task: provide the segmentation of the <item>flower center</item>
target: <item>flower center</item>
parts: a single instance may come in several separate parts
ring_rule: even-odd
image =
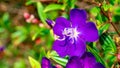
[[[77,31],[77,28],[65,28],[63,31],[63,35],[68,36],[71,40],[72,38],[72,43],[74,43],[74,40],[77,40],[77,38],[80,33],[80,32]]]

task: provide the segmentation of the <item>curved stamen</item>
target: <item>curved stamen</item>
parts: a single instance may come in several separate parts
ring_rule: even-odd
[[[78,34],[79,34],[81,33],[77,31],[77,28],[66,28],[64,29],[62,34],[65,36],[68,36],[71,40],[72,38],[72,43],[76,42],[74,41],[77,40]]]
[[[61,41],[65,40],[65,36],[62,37],[64,38],[58,38],[57,40]]]

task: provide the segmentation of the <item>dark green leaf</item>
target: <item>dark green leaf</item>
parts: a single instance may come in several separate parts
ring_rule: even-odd
[[[6,26],[9,22],[9,15],[10,14],[6,13],[3,15],[3,21],[5,25],[6,23]]]
[[[120,15],[116,15],[112,17],[112,21],[115,22],[120,22]]]
[[[60,58],[55,51],[53,51],[51,52],[49,57],[53,60],[59,64],[62,64],[60,65],[65,66],[68,61],[66,58]]]
[[[51,57],[53,60],[59,64],[62,64],[60,65],[65,66],[68,61],[68,60],[64,58],[60,58],[59,56],[55,57]]]
[[[65,0],[63,1],[64,5],[64,9],[69,10],[73,8],[75,8],[75,2],[78,0]]]
[[[110,4],[114,5],[115,4],[115,0],[109,0]]]
[[[103,23],[102,19],[102,15],[99,13],[96,17],[97,21],[98,19],[100,23]]]
[[[109,29],[110,24],[105,24],[100,27],[99,28],[99,35],[100,35],[105,32]]]
[[[100,44],[102,45],[103,51],[103,55],[105,60],[108,61],[109,60],[108,64],[111,68],[111,66],[114,62],[116,59],[114,55],[115,55],[117,50],[116,47],[115,43],[112,39],[110,35],[108,35],[105,33],[102,35],[101,36],[99,40],[100,40]],[[112,59],[112,60],[111,61],[111,59]]]
[[[96,18],[101,24],[107,21],[108,20],[105,16],[100,14],[99,12],[98,15],[97,14]]]
[[[107,54],[110,53],[108,54],[112,54],[116,53],[116,47],[115,43],[112,39],[111,36],[108,35],[104,33],[105,34],[101,35],[100,40],[100,42],[103,48],[105,53]]]
[[[115,15],[120,15],[120,7],[118,7],[114,8],[114,11],[113,11]]]

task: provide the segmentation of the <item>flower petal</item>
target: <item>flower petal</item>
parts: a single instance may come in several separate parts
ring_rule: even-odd
[[[83,68],[82,63],[80,63],[80,61],[79,57],[73,56],[75,57],[72,57],[69,59],[67,65],[66,63],[66,68]]]
[[[82,38],[79,37],[72,45],[72,43],[67,46],[69,46],[67,50],[67,52],[70,57],[74,56],[78,56],[81,57],[84,53],[86,50],[86,46],[84,41],[80,39]]]
[[[53,28],[53,30],[54,34],[55,34],[62,37],[64,35],[62,33],[65,27],[58,24],[59,25],[55,25]]]
[[[65,40],[61,41],[60,40],[56,40],[53,44],[53,50],[54,50],[58,53],[60,57],[65,57],[67,55],[66,48],[67,50],[66,41]]]
[[[96,62],[96,60],[93,54],[89,52],[86,52],[84,58],[84,68],[92,68],[93,66]]]
[[[55,22],[56,22],[53,28],[54,33],[57,35],[62,36],[62,31],[65,29],[63,28],[70,27],[70,22],[66,19],[62,17],[58,17]]]
[[[72,26],[75,27],[79,25],[85,24],[86,20],[87,20],[87,16],[86,11],[81,9],[82,10],[78,9],[72,9],[70,12],[70,19],[72,23]]]
[[[70,27],[70,23],[66,18],[62,17],[58,17],[55,22],[57,22],[54,24],[58,24],[62,26],[69,27]]]
[[[51,65],[50,60],[45,57],[42,58],[41,67],[44,68],[51,68]]]
[[[79,31],[81,32],[81,36],[84,37],[85,40],[89,42],[91,42],[95,41],[99,38],[98,31],[94,23],[93,22],[90,22],[86,23],[87,24],[83,27],[78,27],[80,28]]]
[[[97,63],[91,68],[105,68],[101,63]]]

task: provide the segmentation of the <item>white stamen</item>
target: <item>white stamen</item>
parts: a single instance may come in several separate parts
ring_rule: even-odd
[[[72,43],[74,43],[74,39],[77,40],[78,34],[79,34],[81,33],[77,31],[77,28],[66,28],[64,29],[62,34],[69,37],[71,40],[72,38]]]
[[[62,37],[64,38],[58,38],[61,36],[54,35],[55,40],[57,40],[61,41],[65,40],[65,36]]]
[[[61,41],[65,40],[65,36],[63,36],[63,38],[59,39],[61,38],[56,39]]]

